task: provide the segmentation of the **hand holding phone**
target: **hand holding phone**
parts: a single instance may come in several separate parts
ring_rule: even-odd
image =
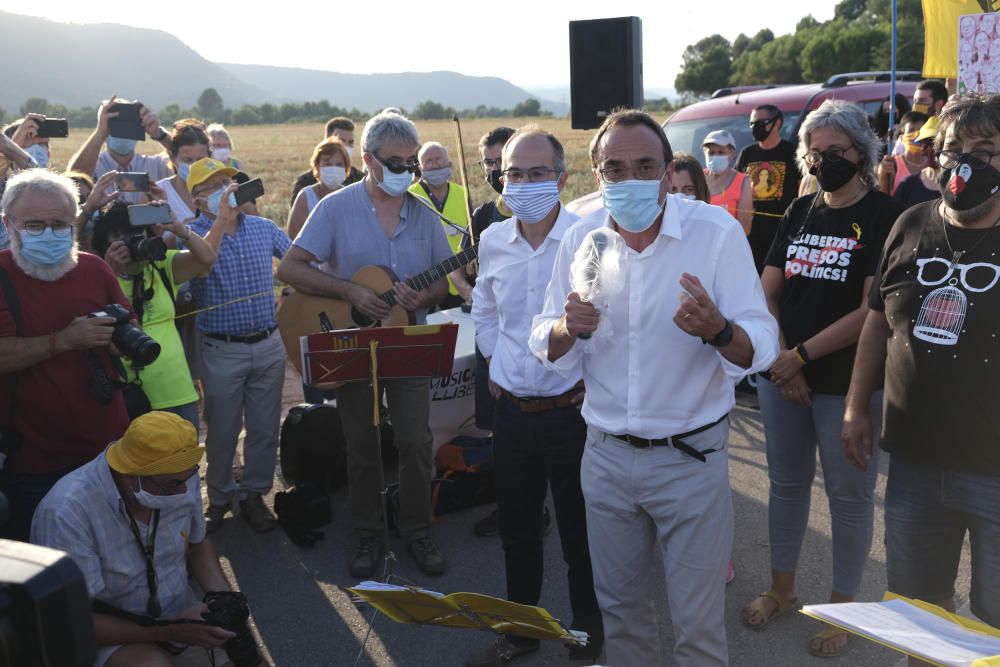
[[[264,195],[264,188],[260,178],[256,178],[240,185],[235,191],[234,195],[237,206],[253,201]]]
[[[144,172],[118,172],[116,179],[116,190],[120,192],[150,192],[150,182],[149,175]]]
[[[35,136],[41,138],[63,138],[68,137],[68,122],[66,119],[46,118],[38,123],[38,128]]]
[[[172,223],[173,219],[170,207],[164,203],[157,204],[133,205],[128,206],[129,221],[132,226],[145,226],[157,224],[161,224],[168,225]]]
[[[109,113],[118,113],[116,117],[108,119],[109,134],[113,137],[142,141],[145,137],[145,132],[140,117],[141,104],[137,102],[117,102],[108,109]]]

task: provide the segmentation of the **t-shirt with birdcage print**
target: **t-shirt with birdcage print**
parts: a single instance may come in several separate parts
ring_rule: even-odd
[[[891,332],[887,344],[885,383],[885,408],[882,448],[908,460],[941,468],[1000,476],[1000,283],[1000,229],[968,229],[947,225],[947,238],[938,200],[909,208],[899,219],[887,239],[877,279],[870,296],[870,308],[884,312]],[[953,251],[963,254],[953,263]]]
[[[902,211],[901,206],[886,194],[872,189],[853,205],[833,209],[824,203],[821,195],[808,195],[794,201],[781,221],[765,264],[780,269],[785,276],[778,307],[779,324],[789,347],[804,342],[858,308],[866,300],[865,281],[876,273],[884,242],[894,222]],[[844,396],[849,387],[856,346],[851,345],[810,361],[802,370],[813,393]]]

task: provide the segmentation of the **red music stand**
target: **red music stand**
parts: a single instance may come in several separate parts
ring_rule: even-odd
[[[382,501],[383,523],[386,558],[383,580],[387,581],[390,574],[390,566],[395,557],[389,545],[388,524],[387,487],[385,483],[381,450],[381,397],[379,381],[409,378],[423,378],[446,377],[452,373],[458,329],[457,323],[362,329],[346,329],[308,335],[300,338],[302,357],[303,383],[321,388],[332,388],[348,382],[370,381],[373,395],[373,410],[372,425],[375,430]]]

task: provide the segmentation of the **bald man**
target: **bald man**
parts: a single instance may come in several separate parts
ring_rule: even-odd
[[[465,190],[462,186],[452,182],[452,164],[447,149],[439,142],[427,142],[422,145],[418,154],[421,173],[421,179],[410,187],[410,192],[431,202],[441,215],[466,230],[469,228],[469,215]],[[449,296],[438,306],[441,310],[457,307],[472,300],[472,286],[466,278],[465,267],[461,267],[449,274]],[[442,222],[453,253],[458,253],[461,248],[464,234],[447,223]]]

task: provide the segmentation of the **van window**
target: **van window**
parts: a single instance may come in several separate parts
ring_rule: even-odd
[[[724,130],[731,132],[737,145],[737,156],[744,147],[754,142],[749,125],[749,114],[742,116],[733,116],[691,120],[667,123],[664,127],[673,152],[688,152],[696,157],[704,165],[704,154],[700,144],[711,131]],[[782,137],[797,144],[797,139],[793,134],[798,125],[799,113],[785,113],[781,133]]]

